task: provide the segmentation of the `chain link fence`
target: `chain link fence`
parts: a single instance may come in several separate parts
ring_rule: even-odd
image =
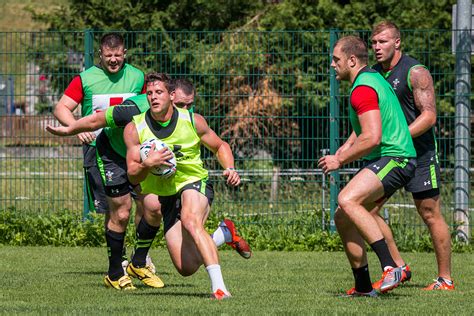
[[[323,154],[336,149],[350,133],[347,98],[348,86],[336,82],[330,71],[331,46],[339,36],[356,33],[369,41],[370,31],[350,32],[333,30],[328,31],[222,32],[125,32],[128,62],[145,71],[165,72],[175,77],[186,77],[193,81],[197,89],[196,111],[206,117],[211,127],[232,146],[244,184],[237,191],[226,187],[215,159],[205,149],[203,155],[215,186],[216,198],[213,206],[214,212],[248,219],[249,223],[259,221],[271,222],[298,216],[315,215],[319,223],[307,223],[318,229],[330,229],[330,215],[334,210],[337,190],[357,168],[357,163],[344,168],[336,177],[324,177],[316,162]],[[17,212],[51,214],[66,208],[74,216],[81,217],[83,204],[82,151],[77,137],[59,138],[46,133],[44,127],[55,122],[51,112],[72,78],[98,60],[98,42],[103,32],[81,31],[77,32],[0,32],[0,210],[13,209]],[[418,59],[429,68],[433,76],[437,96],[438,122],[436,128],[442,173],[441,185],[443,213],[448,223],[454,227],[454,135],[456,59],[451,50],[451,30],[403,30],[403,51]],[[417,214],[410,195],[402,190],[389,200],[384,213],[391,223],[418,231],[424,230],[424,225]],[[472,198],[469,207],[469,217],[474,207]],[[473,180],[471,176],[469,187],[471,193]],[[469,158],[472,167],[472,152]]]

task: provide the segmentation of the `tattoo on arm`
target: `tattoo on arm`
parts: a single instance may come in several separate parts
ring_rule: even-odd
[[[426,68],[422,67],[416,67],[411,70],[410,78],[411,84],[413,88],[414,101],[417,108],[421,113],[428,111],[436,113],[435,97],[433,81],[432,77],[430,73]]]

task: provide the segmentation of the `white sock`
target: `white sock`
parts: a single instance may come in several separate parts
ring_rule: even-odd
[[[229,293],[224,283],[220,267],[221,266],[217,264],[214,264],[207,266],[206,269],[209,275],[211,281],[211,285],[212,293],[214,293],[219,289],[225,292],[225,293]]]
[[[231,242],[232,240],[232,236],[229,230],[226,225],[222,222],[221,222],[218,227],[211,236],[215,243],[217,247],[219,247],[226,242]]]

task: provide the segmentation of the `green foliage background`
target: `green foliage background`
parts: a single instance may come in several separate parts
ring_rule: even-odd
[[[106,30],[192,30],[196,31],[209,30],[238,30],[243,28],[263,30],[310,30],[335,28],[344,29],[370,29],[373,24],[382,18],[396,21],[402,29],[447,29],[451,27],[451,10],[455,0],[426,1],[420,0],[355,0],[351,1],[343,0],[336,1],[332,0],[309,1],[295,0],[278,1],[254,0],[209,0],[186,0],[177,2],[170,0],[118,0],[114,1],[96,0],[70,0],[68,4],[52,12],[36,13],[35,18],[49,24],[49,30],[81,30],[85,29]]]
[[[20,213],[13,210],[0,211],[0,245],[23,246],[105,246],[103,222],[103,215],[91,215],[90,219],[84,221],[77,217],[71,216],[71,211],[63,211],[56,214],[43,215]],[[248,218],[232,217],[236,223],[240,234],[252,245],[252,249],[257,250],[284,251],[342,251],[343,249],[339,235],[330,233],[314,227],[319,225],[318,216],[306,214],[289,218],[279,218],[272,222],[261,220],[258,215]],[[421,234],[400,225],[392,225],[392,229],[400,251],[427,252],[433,252],[431,240],[428,233]],[[207,232],[212,233],[222,219],[211,213],[210,217],[206,224]],[[459,243],[453,240],[453,252],[474,252],[474,246]],[[163,237],[163,229],[161,228],[153,244],[154,248],[165,248],[165,241]],[[134,246],[134,229],[131,222],[127,232],[126,243],[130,246]],[[245,224],[251,222],[251,225]]]
[[[443,56],[450,44],[450,33],[430,35],[419,30],[445,30],[451,28],[451,10],[455,0],[448,1],[394,0],[342,1],[326,0],[314,1],[288,0],[284,1],[220,0],[151,1],[131,0],[106,1],[102,0],[71,1],[50,12],[33,12],[33,18],[48,25],[48,31],[73,31],[53,40],[47,46],[37,40],[32,50],[43,57],[37,61],[45,74],[49,72],[53,87],[60,95],[66,85],[81,69],[69,64],[67,53],[50,54],[50,52],[84,52],[84,29],[94,33],[94,49],[102,33],[111,30],[124,32],[129,50],[128,61],[145,71],[157,70],[176,76],[185,76],[194,80],[200,97],[196,105],[202,115],[209,117],[211,127],[227,140],[240,139],[232,144],[234,152],[241,152],[243,156],[260,151],[269,152],[275,165],[287,168],[312,168],[319,149],[329,147],[326,143],[320,144],[313,140],[326,140],[328,133],[327,121],[313,129],[313,117],[328,117],[329,97],[329,29],[338,29],[340,34],[357,33],[368,40],[369,31],[374,23],[383,19],[394,20],[406,33],[405,52],[412,53],[439,75],[435,79],[440,115],[453,116],[453,58]],[[269,105],[270,109],[263,113],[242,106],[242,102],[258,101],[258,96],[267,94],[268,90],[282,99]],[[274,134],[247,135],[250,123],[239,130],[237,116],[258,116],[255,130],[269,130]],[[249,144],[244,141],[250,137],[268,140],[273,136],[277,141],[261,141],[254,145],[251,153],[245,152]],[[347,134],[342,121],[340,135]],[[290,152],[282,152],[280,148],[295,148]],[[440,58],[429,58],[432,53],[439,54]],[[275,117],[272,121],[265,121],[265,117]],[[257,100],[250,100],[250,95],[257,96]],[[287,139],[300,139],[293,143]],[[265,83],[268,89],[261,88]]]
[[[451,8],[455,1],[384,0],[350,1],[323,0],[319,1],[253,1],[247,0],[217,1],[189,0],[182,1],[98,0],[71,1],[60,8],[46,13],[32,11],[35,19],[48,25],[49,34],[38,33],[27,41],[27,52],[50,78],[53,87],[60,95],[71,78],[82,70],[82,65],[70,64],[70,52],[84,53],[84,32],[89,29],[93,34],[95,52],[101,34],[110,30],[122,31],[126,36],[130,62],[145,71],[155,70],[192,78],[198,89],[197,109],[208,118],[210,125],[227,140],[248,138],[231,131],[242,117],[258,117],[257,126],[262,130],[268,130],[270,134],[252,135],[249,143],[234,143],[238,166],[249,171],[254,165],[261,169],[263,164],[271,171],[274,166],[286,168],[313,168],[320,148],[328,148],[329,62],[329,29],[341,30],[339,34],[357,33],[367,39],[372,25],[382,19],[392,19],[404,30],[404,50],[428,64],[434,76],[440,117],[446,116],[445,137],[440,146],[443,167],[452,167],[453,105],[454,59],[450,51],[451,40],[450,32],[436,33],[435,30],[448,30],[451,26]],[[19,214],[12,210],[0,212],[0,243],[16,245],[79,245],[90,246],[103,244],[101,218],[84,223],[68,211],[60,212],[55,215],[39,216]],[[243,225],[242,232],[257,249],[286,250],[342,250],[338,235],[329,235],[311,224],[319,221],[313,213],[276,221],[256,217],[237,219],[253,225]],[[428,235],[407,231],[406,227],[393,225],[401,250],[432,251]],[[269,93],[277,99],[266,113],[243,112],[242,105],[252,96],[258,97]],[[255,176],[248,191],[255,196],[261,193],[263,186],[270,187],[271,173]],[[245,147],[271,153],[271,159],[247,159]],[[305,191],[319,179],[310,179],[301,185]],[[281,185],[289,193],[296,184],[284,181]],[[285,203],[296,201],[295,196],[281,201],[279,207],[287,210]],[[345,121],[341,120],[341,137],[347,136]],[[217,223],[217,218],[211,218],[207,228],[212,229]],[[267,194],[256,201],[267,206]],[[133,230],[129,229],[128,243],[133,241]],[[215,162],[207,161],[209,169],[215,169]],[[455,250],[466,251],[456,244]],[[162,246],[162,238],[157,238],[157,243]],[[294,194],[304,200],[304,195]],[[287,121],[289,125],[278,124]]]

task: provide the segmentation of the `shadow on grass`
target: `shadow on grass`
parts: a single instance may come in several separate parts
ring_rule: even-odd
[[[380,299],[384,300],[391,299],[396,299],[396,300],[404,298],[411,297],[412,295],[395,291],[391,291],[387,293],[383,294],[379,292],[377,292],[377,296],[375,297],[367,297],[363,296],[353,297],[347,295],[344,290],[340,289],[342,290],[336,291],[332,291],[328,293],[336,298],[344,300],[351,300],[353,299],[358,300],[362,299],[362,300],[366,299],[370,300],[371,299]]]
[[[71,271],[65,272],[62,274],[69,275],[100,275],[104,276],[107,274],[107,270],[103,270],[105,271]],[[160,276],[166,275],[170,275],[170,273],[166,272],[157,272],[157,275]]]
[[[171,283],[167,283],[164,281],[165,282],[165,286],[164,289],[171,288],[195,288],[196,286],[192,284],[190,284],[184,283],[186,284],[181,283],[175,284]],[[154,288],[147,286],[136,279],[131,278],[134,280],[134,285],[138,288],[136,289],[151,290],[160,290],[163,288]],[[140,282],[138,285],[137,282]]]
[[[166,292],[152,291],[154,292],[149,291],[145,292],[141,292],[133,291],[132,293],[133,295],[144,296],[150,296],[179,297],[187,297],[206,298],[210,298],[211,295],[208,293],[194,293]]]

